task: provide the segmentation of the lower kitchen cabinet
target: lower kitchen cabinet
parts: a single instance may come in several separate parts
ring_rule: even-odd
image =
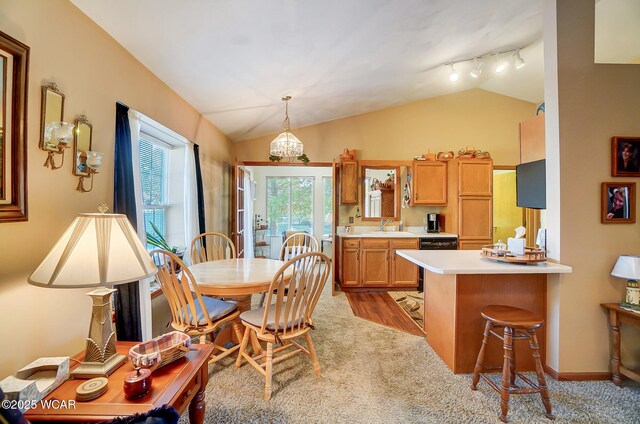
[[[418,284],[418,267],[405,259],[399,257],[394,253],[399,249],[418,249],[418,239],[376,238],[350,238],[342,238],[341,253],[342,263],[341,283],[344,288],[415,288]]]

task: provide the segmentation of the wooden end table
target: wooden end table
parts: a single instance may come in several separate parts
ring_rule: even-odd
[[[108,377],[109,382],[107,391],[96,399],[86,402],[75,401],[75,405],[69,400],[75,400],[76,388],[87,380],[81,379],[68,380],[47,396],[45,400],[59,400],[58,404],[64,407],[45,409],[42,403],[25,413],[26,418],[32,422],[104,422],[119,417],[142,413],[167,404],[175,408],[180,415],[189,407],[189,419],[191,423],[203,423],[205,411],[204,393],[208,380],[208,361],[213,349],[213,345],[192,345],[192,349],[186,356],[153,372],[152,390],[146,396],[131,401],[124,398],[123,384],[125,376],[134,369],[129,360]],[[117,342],[117,352],[126,355],[135,342]],[[84,351],[74,358],[82,359]],[[49,405],[57,405],[54,401]]]
[[[621,361],[621,355],[620,351],[621,339],[620,327],[622,323],[629,324],[640,328],[640,314],[621,308],[620,304],[616,303],[607,303],[600,305],[607,310],[609,317],[609,324],[611,331],[611,365],[612,379],[615,384],[620,386],[622,382],[622,375],[640,383],[640,375],[639,373],[624,367]]]

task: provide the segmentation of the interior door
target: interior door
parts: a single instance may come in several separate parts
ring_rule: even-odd
[[[232,217],[233,221],[232,238],[235,244],[238,259],[244,257],[244,241],[245,201],[245,192],[244,181],[245,171],[243,163],[236,159],[234,166],[234,187],[232,191],[234,197],[232,202],[233,206],[233,212]]]

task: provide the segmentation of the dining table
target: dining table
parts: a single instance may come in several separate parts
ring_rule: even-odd
[[[237,302],[238,309],[243,312],[251,309],[251,295],[258,294],[268,291],[274,276],[285,263],[284,261],[262,258],[235,258],[203,262],[189,266],[190,271],[200,290],[201,294],[220,298]],[[219,335],[216,339],[216,343],[224,344],[229,341],[236,343],[235,334],[229,330]],[[255,352],[261,352],[262,348],[254,335],[251,340],[251,344]],[[285,278],[293,273],[291,266],[285,273]]]

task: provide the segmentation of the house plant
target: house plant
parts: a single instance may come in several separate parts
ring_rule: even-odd
[[[146,240],[147,244],[170,252],[174,254],[181,260],[183,260],[184,253],[185,249],[181,249],[176,246],[170,246],[159,230],[153,222],[149,221],[148,222],[152,228],[152,232],[147,232],[147,236]],[[176,270],[179,271],[179,269]]]

